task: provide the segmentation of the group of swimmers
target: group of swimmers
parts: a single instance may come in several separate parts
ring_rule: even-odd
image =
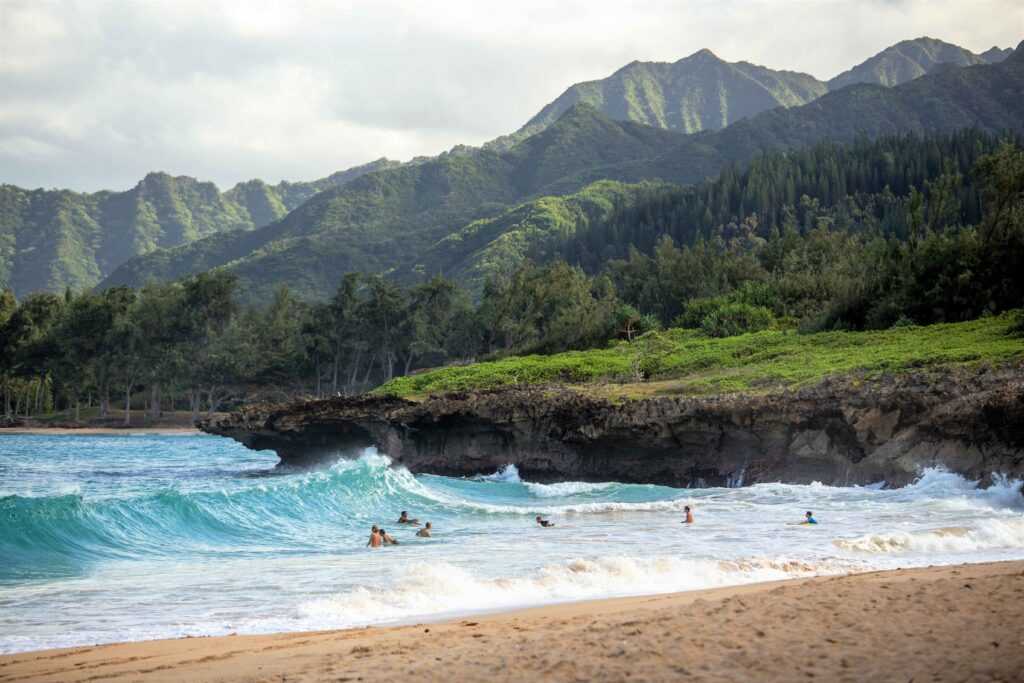
[[[793,523],[799,525],[817,525],[818,523],[814,517],[812,511],[805,511],[804,522],[797,523]],[[682,523],[687,524],[694,524],[694,516],[690,506],[684,506],[684,513],[685,517]]]
[[[377,525],[373,525],[367,546],[373,548],[377,548],[389,545],[398,545],[399,541],[389,534],[384,528]],[[406,525],[415,526],[419,527],[420,523],[418,519],[409,518],[407,511],[402,511],[396,523]],[[416,533],[416,537],[429,538],[432,534],[432,524],[428,520]]]
[[[374,548],[390,545],[399,545],[398,541],[383,528],[373,525],[367,546]],[[405,525],[420,526],[418,519],[409,518],[407,511],[402,511],[396,523]],[[416,533],[417,537],[431,538],[432,524],[428,520]],[[694,524],[695,520],[693,512],[690,506],[684,506],[684,524]],[[554,527],[555,523],[538,515],[534,518],[538,526],[546,528]],[[804,521],[797,524],[804,525],[814,525],[818,524],[811,511],[806,511]]]

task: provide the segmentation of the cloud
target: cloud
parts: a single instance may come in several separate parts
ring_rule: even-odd
[[[994,44],[1013,47],[1024,34],[1024,8],[1015,0],[950,1],[722,0],[607,2],[521,0],[517,3],[452,0],[445,2],[253,2],[94,0],[72,1],[0,0],[0,182],[88,190],[129,187],[150,169],[192,175],[226,186],[247,178],[307,180],[384,155],[399,159],[439,152],[459,143],[477,144],[515,129],[572,82],[603,77],[633,59],[672,61],[707,46],[723,58],[809,72],[826,79],[901,39],[930,34],[980,52]]]

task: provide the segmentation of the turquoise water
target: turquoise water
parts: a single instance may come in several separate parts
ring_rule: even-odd
[[[764,484],[745,488],[685,490],[643,485],[573,483],[543,485],[520,481],[513,467],[477,480],[412,475],[374,453],[307,471],[276,467],[277,458],[212,436],[82,436],[0,435],[0,648],[2,652],[146,638],[327,628],[436,618],[456,614],[579,599],[683,590],[787,577],[913,565],[1024,558],[1024,515],[1018,482],[1003,481],[986,490],[945,471],[925,471],[917,484],[901,489]],[[434,539],[416,539],[413,529],[393,523],[402,509],[435,525]],[[365,547],[370,525],[383,524],[401,545],[373,551]],[[818,527],[790,526],[811,508],[821,523]],[[680,524],[683,504],[693,506],[698,522],[692,528]],[[532,523],[534,514],[548,514],[558,526],[543,530]]]

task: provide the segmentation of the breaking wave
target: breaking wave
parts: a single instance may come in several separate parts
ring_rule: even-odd
[[[579,558],[545,566],[527,575],[496,578],[484,578],[461,566],[445,562],[432,561],[408,565],[399,575],[394,587],[386,591],[359,588],[304,603],[301,607],[302,616],[319,624],[329,624],[335,627],[358,624],[389,622],[442,614],[476,612],[612,596],[645,595],[704,589],[737,584],[848,572],[859,565],[838,560],[814,562],[776,558],[754,558],[732,561],[701,560],[672,557],[641,558],[618,556]]]
[[[835,540],[834,544],[840,549],[862,553],[881,554],[917,552],[940,553],[962,553],[984,550],[1024,548],[1024,519],[988,519],[980,521],[975,527],[954,526],[918,531],[865,535],[857,538]]]

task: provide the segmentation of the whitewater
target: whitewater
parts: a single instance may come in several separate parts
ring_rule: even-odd
[[[250,451],[226,438],[192,435],[76,436],[8,435],[0,437],[0,652],[169,637],[310,630],[429,620],[464,614],[585,599],[670,592],[777,579],[901,567],[1024,558],[1024,505],[1019,482],[999,479],[988,489],[944,471],[925,470],[915,484],[902,488],[767,484],[736,488],[680,489],[650,485],[568,482],[545,485],[521,480],[513,466],[471,480],[412,474],[370,450],[361,457],[302,471],[279,466],[273,453]],[[416,538],[414,529],[394,523],[402,509],[434,526],[434,538]],[[401,544],[373,551],[365,547],[372,524],[381,524]],[[532,523],[536,514],[548,515],[558,526],[545,530]],[[696,525],[681,525],[685,504],[694,507]],[[795,525],[811,509],[821,524],[812,527]]]

